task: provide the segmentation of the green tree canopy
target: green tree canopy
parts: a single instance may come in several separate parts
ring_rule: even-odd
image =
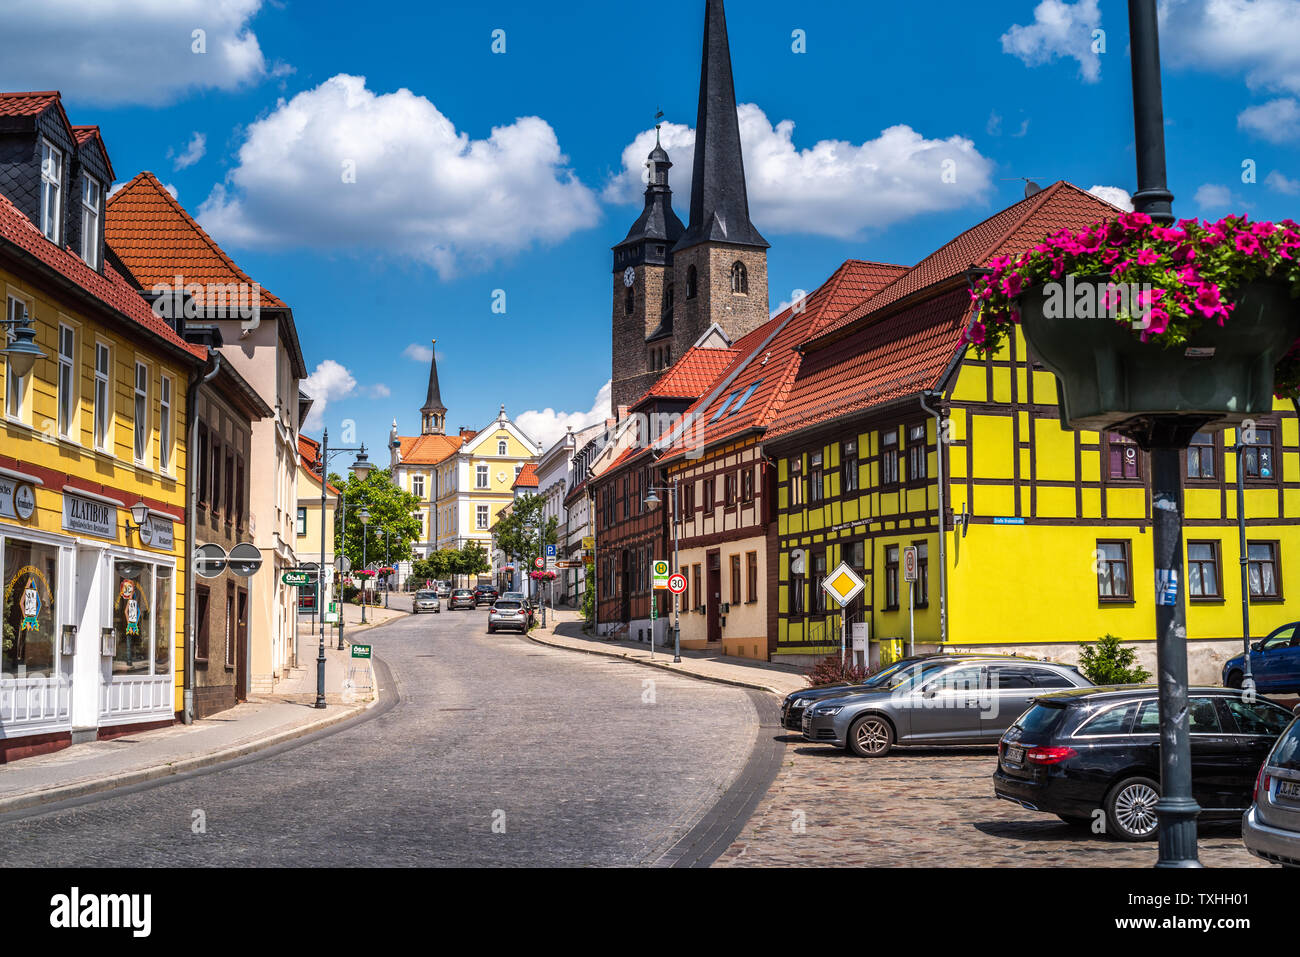
[[[364,557],[372,567],[381,567],[386,561],[392,564],[409,559],[412,555],[411,544],[422,534],[421,522],[415,514],[422,502],[418,497],[401,489],[392,482],[390,468],[373,470],[364,481],[350,474],[346,482],[333,473],[329,481],[343,492],[346,517],[341,507],[336,517],[336,553],[341,550],[357,570],[363,565],[363,531],[365,536]],[[369,523],[364,529],[359,517],[363,508],[369,513]],[[385,549],[385,530],[388,534],[387,553]],[[340,525],[344,526],[340,537]]]
[[[545,500],[542,496],[527,494],[516,500],[510,513],[498,521],[493,530],[496,546],[510,558],[517,561],[528,562],[542,554],[546,545],[555,544],[557,540],[557,520],[554,516],[543,519]]]

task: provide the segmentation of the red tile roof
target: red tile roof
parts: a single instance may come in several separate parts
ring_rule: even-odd
[[[537,488],[539,484],[536,466],[534,463],[527,463],[523,467],[520,473],[516,478],[513,484],[512,488]]]
[[[0,195],[0,240],[11,243],[68,279],[110,309],[124,316],[158,338],[200,359],[207,359],[207,347],[185,342],[164,320],[155,315],[149,305],[129,282],[109,264],[105,264],[102,274],[88,267],[79,256],[50,242],[32,222],[4,196]]]
[[[982,266],[1001,255],[1018,254],[1057,230],[1065,228],[1080,230],[1102,219],[1114,218],[1121,212],[1118,208],[1065,181],[1058,181],[1040,192],[1001,211],[962,233],[928,256],[897,279],[825,329],[822,334],[830,340],[868,316],[940,282],[958,276],[971,266]]]
[[[241,283],[250,285],[254,282],[221,248],[171,195],[152,173],[146,171],[135,176],[108,200],[105,227],[106,240],[140,283],[147,288],[157,283],[173,284],[175,275],[181,275],[186,283],[213,284]],[[260,291],[262,307],[287,308],[283,302],[263,287]]]
[[[35,116],[41,114],[52,105],[57,104],[61,105],[61,97],[59,91],[29,91],[25,92],[0,92],[0,116]]]
[[[457,452],[467,439],[463,436],[423,435],[414,437],[398,437],[400,453],[400,465],[431,465],[438,464]]]
[[[697,424],[673,445],[671,458],[684,453],[689,449],[702,449],[750,431],[767,427],[779,415],[799,368],[801,356],[795,348],[903,274],[907,267],[849,259],[803,302],[798,313],[793,305],[740,340],[733,351],[743,356],[739,369],[735,363],[701,394],[701,399],[686,414],[698,416]],[[710,393],[731,378],[722,392],[705,405]],[[725,405],[727,410],[719,419],[713,416]]]
[[[319,482],[321,477],[320,446],[319,442],[299,433],[298,438],[298,448],[303,468]],[[338,489],[331,483],[327,483],[329,493],[340,494]]]
[[[741,353],[735,348],[709,348],[693,346],[674,362],[669,368],[631,408],[637,408],[651,399],[662,398],[695,399],[704,394],[715,380]]]

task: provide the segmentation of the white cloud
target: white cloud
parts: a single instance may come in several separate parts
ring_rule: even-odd
[[[856,237],[865,229],[878,229],[923,213],[950,210],[981,200],[990,188],[993,163],[978,152],[972,141],[959,136],[928,140],[906,124],[886,128],[877,138],[860,144],[825,139],[804,150],[793,144],[794,122],[786,119],[773,126],[762,109],[753,104],[740,104],[738,113],[751,213],[762,232],[823,235],[846,239]],[[654,143],[654,130],[643,131],[622,152],[623,169],[607,183],[603,194],[606,201],[629,204],[641,202],[646,174],[644,162]],[[694,130],[679,124],[665,124],[660,136],[675,165],[669,176],[679,213],[685,220],[689,205]],[[951,161],[956,182],[945,182],[945,162]]]
[[[1058,0],[1043,0],[1034,8],[1034,23],[1029,25],[1013,25],[1001,38],[1003,52],[1017,56],[1028,66],[1040,65],[1058,57],[1075,59],[1079,64],[1080,77],[1086,82],[1095,84],[1100,79],[1101,67],[1100,57],[1093,49],[1093,31],[1100,27],[1101,15],[1097,0],[1079,0],[1075,4]]]
[[[374,385],[366,387],[363,390],[368,397],[374,399],[379,399],[391,397],[391,389],[385,384],[379,383]]]
[[[1252,89],[1270,89],[1300,94],[1300,45],[1295,40],[1300,34],[1300,0],[1162,0],[1160,5],[1161,33],[1160,40],[1162,60],[1172,65],[1231,73],[1244,72],[1247,83]]]
[[[1293,98],[1287,97],[1276,99],[1244,109],[1238,116],[1238,128],[1266,140],[1276,143],[1282,143],[1300,138],[1300,102]]]
[[[1087,191],[1091,194],[1124,210],[1129,212],[1133,211],[1133,206],[1131,196],[1129,192],[1119,187],[1100,185],[1094,185]]]
[[[192,136],[184,151],[174,157],[173,165],[176,170],[186,169],[199,161],[206,154],[206,135],[196,131]],[[173,156],[174,150],[169,149],[167,154],[169,158]]]
[[[464,266],[480,268],[539,243],[557,242],[596,223],[601,213],[595,197],[570,171],[553,128],[539,117],[523,117],[493,129],[488,138],[473,141],[427,99],[404,89],[382,94],[367,89],[365,77],[339,74],[277,106],[248,127],[235,167],[199,208],[199,218],[213,235],[237,245],[273,248],[308,246],[329,250],[365,250],[431,265],[446,277]]]
[[[548,449],[563,437],[570,426],[575,433],[591,425],[602,423],[611,416],[611,382],[607,381],[598,392],[589,411],[572,413],[558,412],[550,408],[541,411],[533,410],[522,413],[515,418],[516,424],[544,450]]]
[[[1300,180],[1290,178],[1275,169],[1267,175],[1264,182],[1273,189],[1286,195],[1293,196],[1300,195]]]
[[[1228,186],[1217,184],[1207,183],[1201,185],[1194,194],[1193,201],[1202,211],[1226,211],[1239,212],[1244,209],[1252,208],[1254,204],[1246,202],[1243,198],[1232,192]]]
[[[286,70],[282,67],[269,67],[250,24],[262,6],[263,0],[43,0],[37,3],[10,2],[0,6],[0,33],[5,39],[4,55],[0,60],[0,90],[59,89],[65,96],[100,104],[136,103],[156,105],[171,102],[193,90],[234,90]],[[204,53],[194,53],[196,28],[204,31]]]
[[[410,359],[423,363],[429,363],[433,358],[434,353],[432,347],[414,343],[407,345],[402,354]]]
[[[302,383],[302,390],[314,401],[303,429],[314,430],[319,429],[324,421],[324,414],[329,402],[344,398],[352,393],[356,387],[356,379],[346,367],[332,359],[327,359],[318,364],[316,368]]]

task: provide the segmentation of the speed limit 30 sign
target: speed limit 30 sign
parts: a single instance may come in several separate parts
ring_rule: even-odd
[[[679,573],[674,573],[668,580],[667,587],[671,594],[678,595],[683,594],[687,586],[687,581],[685,576]]]

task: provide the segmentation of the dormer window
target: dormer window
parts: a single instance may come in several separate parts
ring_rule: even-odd
[[[83,180],[81,239],[82,246],[81,257],[90,268],[99,269],[100,249],[99,236],[101,212],[102,192],[100,182],[88,175]]]
[[[62,152],[43,139],[41,145],[41,229],[46,238],[55,243],[59,243],[61,231],[60,226],[62,213],[61,202],[61,191],[63,164]]]

